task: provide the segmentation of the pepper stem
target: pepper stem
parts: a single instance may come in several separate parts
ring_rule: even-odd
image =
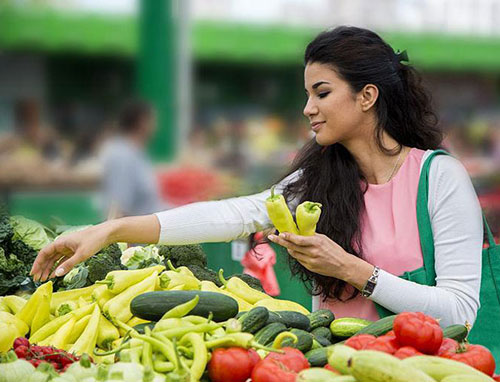
[[[167,260],[167,265],[170,270],[172,271],[179,272],[179,270],[173,266],[173,265],[170,259]]]
[[[275,196],[274,189],[275,191],[275,186],[274,184],[271,188],[271,198],[272,200]]]
[[[223,272],[224,272],[222,268],[220,269],[219,270],[218,275],[219,279],[225,288],[226,284],[227,286],[227,281],[224,277]]]
[[[284,351],[280,349],[277,349],[273,347],[269,347],[262,345],[255,341],[251,341],[249,345],[253,348],[264,350],[270,352],[280,353],[284,353]]]
[[[294,333],[288,332],[282,332],[277,336],[273,342],[272,347],[272,348],[277,349],[281,349],[283,339],[288,338],[292,338],[294,344],[297,343],[298,339],[296,335]]]

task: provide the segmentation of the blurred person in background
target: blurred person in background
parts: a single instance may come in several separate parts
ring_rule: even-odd
[[[146,147],[156,128],[156,117],[155,112],[151,105],[141,100],[135,100],[127,103],[119,114],[116,134],[108,138],[103,144],[100,154],[102,173],[101,185],[104,210],[108,218],[114,218],[126,216],[150,214],[166,207],[161,202],[154,170],[151,160],[147,156]]]
[[[53,130],[43,123],[40,103],[35,99],[23,99],[16,102],[14,109],[14,130],[12,134],[6,134],[0,138],[0,153],[10,155],[20,160],[32,158],[52,160],[57,159],[61,154],[57,138]]]
[[[418,187],[422,165],[441,145],[443,137],[427,91],[423,86],[419,75],[404,53],[397,52],[375,33],[366,29],[342,26],[319,34],[306,48],[304,77],[306,102],[303,112],[315,135],[300,151],[294,162],[276,186],[276,192],[284,195],[292,212],[303,200],[322,203],[322,211],[315,236],[304,236],[287,233],[270,235],[268,239],[287,248],[292,273],[310,287],[313,295],[313,310],[320,308],[330,309],[338,317],[359,317],[371,320],[378,319],[377,304],[393,312],[418,311],[441,319],[442,326],[475,321],[479,303],[483,233],[481,209],[469,176],[460,162],[452,156],[437,156],[430,167],[427,204],[434,238],[436,286],[427,286],[399,277],[407,272],[422,272],[423,260],[416,211]],[[171,244],[231,241],[273,227],[264,204],[272,192],[268,189],[254,195],[192,204],[150,215],[113,220],[61,238],[40,251],[31,271],[35,279],[47,279],[56,260],[62,259],[54,273],[61,276],[108,244],[116,241]]]

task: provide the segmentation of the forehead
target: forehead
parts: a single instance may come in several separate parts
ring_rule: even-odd
[[[318,81],[337,82],[341,81],[340,77],[337,74],[334,69],[330,65],[314,62],[306,65],[304,72],[304,79],[306,87],[309,87],[313,85]]]

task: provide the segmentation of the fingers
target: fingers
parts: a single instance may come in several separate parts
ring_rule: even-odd
[[[65,257],[66,260],[63,258],[61,262],[52,273],[51,272],[50,278],[56,277],[60,277],[68,273],[72,268],[83,260],[82,252],[81,251],[77,251],[74,255],[69,257]]]
[[[299,236],[287,233],[282,233],[278,236],[274,235],[269,235],[268,237],[271,241],[284,247],[290,250],[299,251],[299,252],[305,248],[303,247],[307,247],[310,246],[310,242],[306,244],[306,242],[302,240],[297,240],[296,238],[301,236]],[[289,240],[290,236],[295,236],[294,240],[302,242],[302,244],[296,243],[298,242],[293,242]]]

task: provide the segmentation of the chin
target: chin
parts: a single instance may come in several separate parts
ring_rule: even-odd
[[[318,145],[319,144],[321,146],[329,146],[335,143],[336,143],[336,141],[332,139],[324,138],[326,137],[321,136],[321,134],[316,134],[315,139]]]

